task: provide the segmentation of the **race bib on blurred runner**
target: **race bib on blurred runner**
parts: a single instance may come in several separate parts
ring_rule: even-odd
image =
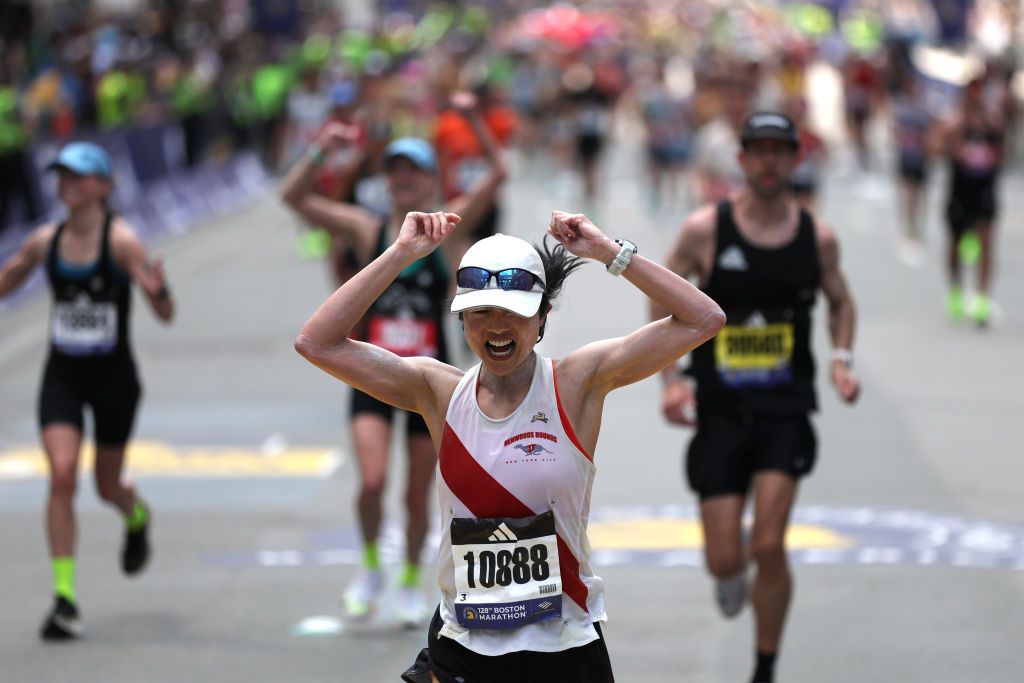
[[[784,320],[770,323],[762,313],[753,313],[743,325],[726,325],[715,338],[715,355],[716,367],[723,383],[733,388],[752,387],[773,387],[788,383],[792,378],[792,362],[794,346],[794,328],[792,322]]]
[[[118,314],[116,304],[108,302],[99,303],[93,302],[86,297],[82,297],[71,303],[59,302],[53,307],[52,330],[52,339],[54,346],[64,353],[71,355],[89,355],[109,352],[115,348],[117,343]]]
[[[459,624],[468,629],[511,629],[534,623],[561,618],[562,590],[553,512],[549,511],[540,515],[526,518],[454,518],[450,524],[456,589],[454,609]]]
[[[438,350],[438,328],[434,321],[427,319],[382,316],[378,315],[370,318],[367,325],[367,341],[403,357],[422,356],[436,357]]]

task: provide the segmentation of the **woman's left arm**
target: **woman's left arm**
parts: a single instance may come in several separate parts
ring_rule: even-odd
[[[568,355],[559,365],[583,380],[578,386],[585,393],[596,391],[603,395],[615,389],[634,383],[658,372],[715,335],[725,323],[725,314],[715,302],[683,278],[664,267],[635,253],[621,276],[668,312],[670,316],[648,323],[624,337],[591,343]],[[620,252],[621,246],[602,233],[585,215],[554,211],[549,229],[550,234],[576,256],[594,259],[606,265],[611,264]]]

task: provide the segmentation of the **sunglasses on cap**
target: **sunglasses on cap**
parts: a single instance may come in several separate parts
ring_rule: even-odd
[[[509,268],[494,272],[480,267],[463,267],[457,273],[457,283],[459,287],[478,290],[487,288],[492,277],[495,278],[499,289],[507,291],[532,291],[535,283],[540,283],[543,287],[543,282],[530,271],[519,268]]]

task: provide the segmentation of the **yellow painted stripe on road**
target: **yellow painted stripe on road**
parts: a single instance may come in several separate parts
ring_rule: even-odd
[[[703,535],[701,526],[698,521],[681,519],[642,519],[632,520],[593,522],[588,526],[588,533],[593,550],[643,550],[698,549],[703,548]],[[851,540],[824,527],[794,523],[789,529],[785,543],[789,549],[841,549],[852,546]]]
[[[329,476],[340,464],[340,456],[336,450],[324,448],[287,448],[267,453],[239,447],[175,447],[164,442],[133,442],[128,449],[128,473],[141,477],[275,477],[320,478]],[[0,479],[19,479],[46,478],[49,473],[47,461],[42,451],[36,445],[0,450]],[[91,470],[95,461],[95,453],[93,445],[83,445],[80,463],[80,472],[85,473]]]

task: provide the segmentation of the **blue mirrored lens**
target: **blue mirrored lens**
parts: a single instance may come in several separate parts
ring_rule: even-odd
[[[466,267],[459,270],[457,274],[457,283],[459,287],[474,289],[483,289],[487,287],[492,276],[496,278],[497,285],[501,290],[531,291],[534,285],[535,277],[531,272],[518,268],[509,268],[495,273],[479,267]]]
[[[475,289],[482,289],[486,288],[492,275],[491,272],[485,269],[476,267],[466,267],[459,270],[457,274],[457,283],[459,287]]]
[[[513,268],[500,271],[496,274],[498,285],[502,290],[530,291],[533,288],[534,278],[533,274],[528,271],[517,268]]]

